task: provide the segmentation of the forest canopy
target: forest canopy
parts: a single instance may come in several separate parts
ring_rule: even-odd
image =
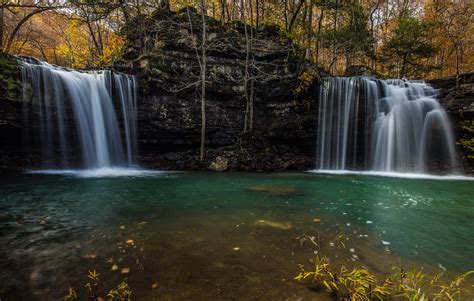
[[[37,1],[33,0],[15,1],[0,0],[0,47],[3,52],[15,55],[32,56],[54,64],[78,68],[104,67],[121,54],[125,42],[121,32],[122,27],[132,18],[142,15],[148,15],[159,9],[177,10],[190,5],[201,11],[203,6],[207,15],[222,22],[241,21],[257,29],[270,24],[279,26],[282,37],[292,39],[304,52],[305,59],[317,64],[333,75],[345,75],[362,66],[383,77],[418,77],[431,78],[458,74],[472,71],[474,59],[474,33],[473,16],[474,2],[467,0],[156,0],[133,1],[119,0],[112,1],[86,0],[65,1],[61,0]],[[258,34],[253,34],[250,39],[258,39]]]

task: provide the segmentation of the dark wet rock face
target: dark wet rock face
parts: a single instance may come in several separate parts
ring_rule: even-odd
[[[31,160],[30,156],[25,156],[22,151],[23,121],[22,115],[23,111],[22,101],[21,74],[18,63],[14,57],[0,53],[0,171],[14,168],[18,166],[23,166],[23,162]]]
[[[474,73],[468,73],[460,76],[458,85],[455,77],[442,78],[429,81],[429,82],[434,88],[439,89],[439,93],[438,100],[444,107],[450,116],[452,121],[459,145],[458,146],[461,155],[464,172],[470,174],[474,174],[474,159],[469,156],[474,156],[467,147],[463,146],[460,140],[470,140],[474,141],[474,133],[466,128],[466,125],[474,119]]]
[[[202,25],[200,17],[193,9],[184,9],[178,12],[158,11],[151,17],[140,17],[135,19],[123,31],[129,41],[122,60],[114,64],[114,68],[123,72],[135,74],[139,77],[140,93],[138,117],[141,161],[148,166],[171,169],[209,169],[219,156],[228,160],[226,170],[240,170],[263,171],[313,168],[316,119],[316,103],[311,100],[310,85],[301,89],[300,75],[309,68],[301,63],[298,50],[280,34],[278,27],[271,26],[263,27],[252,41],[252,48],[249,54],[249,72],[254,81],[248,80],[248,96],[253,85],[253,103],[254,107],[253,130],[244,134],[244,123],[247,100],[245,88],[246,42],[244,24],[236,22],[223,26],[213,18],[206,18],[207,31],[206,50],[207,55],[206,98],[206,136],[204,161],[200,161],[198,156],[201,126],[200,79],[201,70],[198,59],[202,39]],[[255,34],[251,28],[247,27],[248,35]]]

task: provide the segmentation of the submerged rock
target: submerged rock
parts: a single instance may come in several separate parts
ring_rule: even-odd
[[[301,191],[293,187],[285,186],[262,185],[261,185],[257,186],[251,187],[248,190],[254,192],[265,193],[273,195],[284,196],[292,195],[301,193]]]
[[[292,225],[290,223],[286,222],[279,222],[267,220],[263,220],[263,219],[255,222],[255,225],[260,226],[266,226],[270,227],[284,230],[291,229],[292,227]]]

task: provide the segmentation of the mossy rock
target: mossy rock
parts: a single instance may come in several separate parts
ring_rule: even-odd
[[[0,53],[0,97],[5,98],[9,100],[20,101],[22,98],[22,91],[21,72],[20,65],[15,57],[4,53]]]

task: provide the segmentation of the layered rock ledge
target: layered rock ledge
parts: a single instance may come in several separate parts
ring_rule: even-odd
[[[313,167],[315,152],[316,107],[311,93],[313,88],[305,80],[303,76],[311,73],[315,68],[304,61],[298,49],[280,33],[277,26],[265,26],[257,32],[239,22],[223,25],[210,17],[206,17],[206,58],[207,62],[206,83],[206,135],[204,160],[200,161],[198,156],[200,140],[201,121],[200,100],[200,80],[201,71],[199,63],[202,32],[201,16],[190,7],[177,12],[158,11],[150,17],[138,17],[122,30],[129,43],[122,59],[114,64],[114,68],[120,71],[137,75],[140,82],[140,102],[138,114],[141,162],[148,166],[184,170],[209,169],[218,158],[228,161],[225,170],[257,171],[302,170]],[[244,134],[244,126],[247,101],[246,93],[253,95],[253,129]],[[252,44],[248,56],[245,29]],[[246,64],[249,75],[245,89]]]

